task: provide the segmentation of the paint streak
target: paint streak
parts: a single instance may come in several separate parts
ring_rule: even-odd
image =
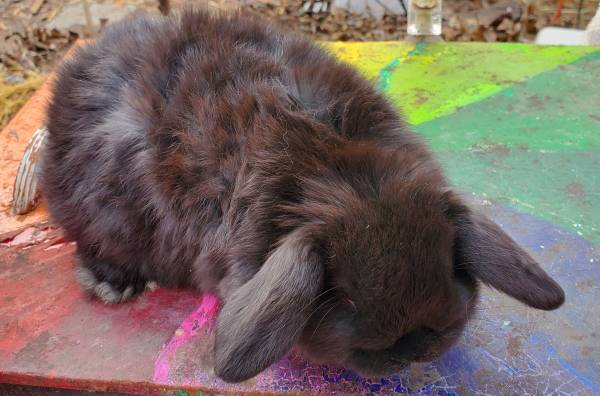
[[[513,84],[564,64],[570,63],[587,54],[597,51],[594,47],[569,47],[535,46],[523,44],[507,44],[495,45],[493,52],[487,43],[439,43],[417,46],[413,44],[388,42],[389,43],[334,43],[325,45],[341,60],[350,63],[369,78],[373,78],[395,59],[400,59],[400,63],[390,75],[387,93],[391,100],[407,114],[410,123],[417,124],[445,115],[450,114],[460,107],[488,97]],[[423,104],[422,95],[427,95],[427,102]]]
[[[391,75],[400,63],[400,59],[395,59],[382,69],[379,75],[379,82],[378,84],[379,88],[382,92],[386,92],[389,86],[390,82]]]
[[[428,44],[419,42],[419,43],[416,44],[415,48],[408,53],[409,56],[417,56],[424,55],[426,52],[427,45]]]
[[[335,55],[340,60],[350,64],[359,70],[363,75],[369,79],[377,79],[381,70],[393,60],[406,57],[408,53],[415,48],[415,44],[404,42],[371,42],[367,43],[351,42],[329,42],[323,44],[325,48]]]
[[[425,43],[417,43],[413,49],[403,54],[398,58],[394,59],[380,70],[379,74],[378,85],[379,89],[383,92],[387,92],[390,86],[391,79],[392,75],[401,63],[407,63],[412,61],[410,57],[421,56],[421,62],[425,59],[424,56],[426,52],[427,47]]]
[[[415,365],[411,368],[386,377],[362,377],[351,370],[339,366],[314,364],[307,361],[299,355],[292,354],[274,365],[258,377],[257,387],[259,391],[283,393],[289,393],[339,395],[352,394],[350,395],[397,394],[424,395],[456,395],[456,386],[448,383],[451,376],[444,376],[439,373],[434,364],[428,363]]]
[[[199,307],[187,318],[183,321],[178,330],[176,330],[174,336],[163,347],[159,353],[155,363],[154,375],[153,379],[155,383],[166,384],[169,382],[169,368],[170,362],[179,348],[189,341],[190,338],[202,331],[210,331],[219,309],[219,301],[216,296],[209,294],[204,294]]]

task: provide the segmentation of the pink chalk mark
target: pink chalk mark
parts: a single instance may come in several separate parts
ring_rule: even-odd
[[[209,294],[204,294],[201,299],[200,306],[185,319],[172,337],[163,347],[159,353],[155,362],[154,377],[153,379],[155,383],[160,383],[165,384],[169,383],[170,362],[177,351],[180,347],[188,342],[190,338],[197,334],[202,330],[211,328],[217,315],[219,308],[219,300],[215,295]]]

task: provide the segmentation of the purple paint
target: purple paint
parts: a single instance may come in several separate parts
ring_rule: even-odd
[[[169,380],[170,361],[181,346],[185,344],[194,336],[202,330],[211,330],[219,309],[219,301],[216,296],[209,294],[203,294],[199,307],[184,320],[171,339],[163,346],[156,359],[153,379],[155,383],[168,384]]]

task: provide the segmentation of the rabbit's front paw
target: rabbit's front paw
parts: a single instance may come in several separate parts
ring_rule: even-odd
[[[126,301],[135,294],[135,287],[132,285],[127,285],[124,289],[120,290],[106,281],[102,281],[98,280],[92,271],[87,268],[80,266],[78,266],[75,271],[75,278],[84,290],[90,294],[97,297],[106,304],[114,304]]]
[[[153,281],[148,281],[136,271],[128,270],[124,267],[96,257],[81,254],[77,255],[79,259],[75,271],[75,278],[84,290],[89,294],[98,298],[107,304],[114,304],[124,302],[141,293],[145,290],[155,290],[159,285]]]

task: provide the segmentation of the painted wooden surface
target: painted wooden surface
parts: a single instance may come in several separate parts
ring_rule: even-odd
[[[556,312],[541,312],[529,309],[495,292],[485,289],[479,312],[456,347],[433,363],[415,365],[388,378],[362,378],[344,368],[309,364],[294,352],[255,378],[243,384],[228,385],[213,377],[211,369],[211,324],[219,304],[213,297],[186,291],[160,290],[146,293],[135,302],[111,308],[83,297],[72,276],[74,246],[60,239],[60,231],[38,222],[46,217],[42,210],[18,219],[6,214],[13,162],[19,159],[19,149],[42,120],[44,90],[1,135],[1,183],[0,254],[0,382],[161,394],[252,393],[379,394],[451,395],[466,394],[600,394],[600,239],[600,49],[577,47],[539,47],[524,45],[450,44],[416,45],[405,43],[332,43],[328,47],[343,60],[354,64],[397,104],[401,106],[415,130],[427,137],[454,183],[532,253],[565,288],[568,302]]]
[[[13,216],[11,208],[14,184],[19,164],[31,136],[45,122],[45,109],[51,84],[50,77],[36,92],[9,123],[0,133],[0,240],[12,236],[17,231],[46,219],[47,213],[43,206],[25,216]]]

